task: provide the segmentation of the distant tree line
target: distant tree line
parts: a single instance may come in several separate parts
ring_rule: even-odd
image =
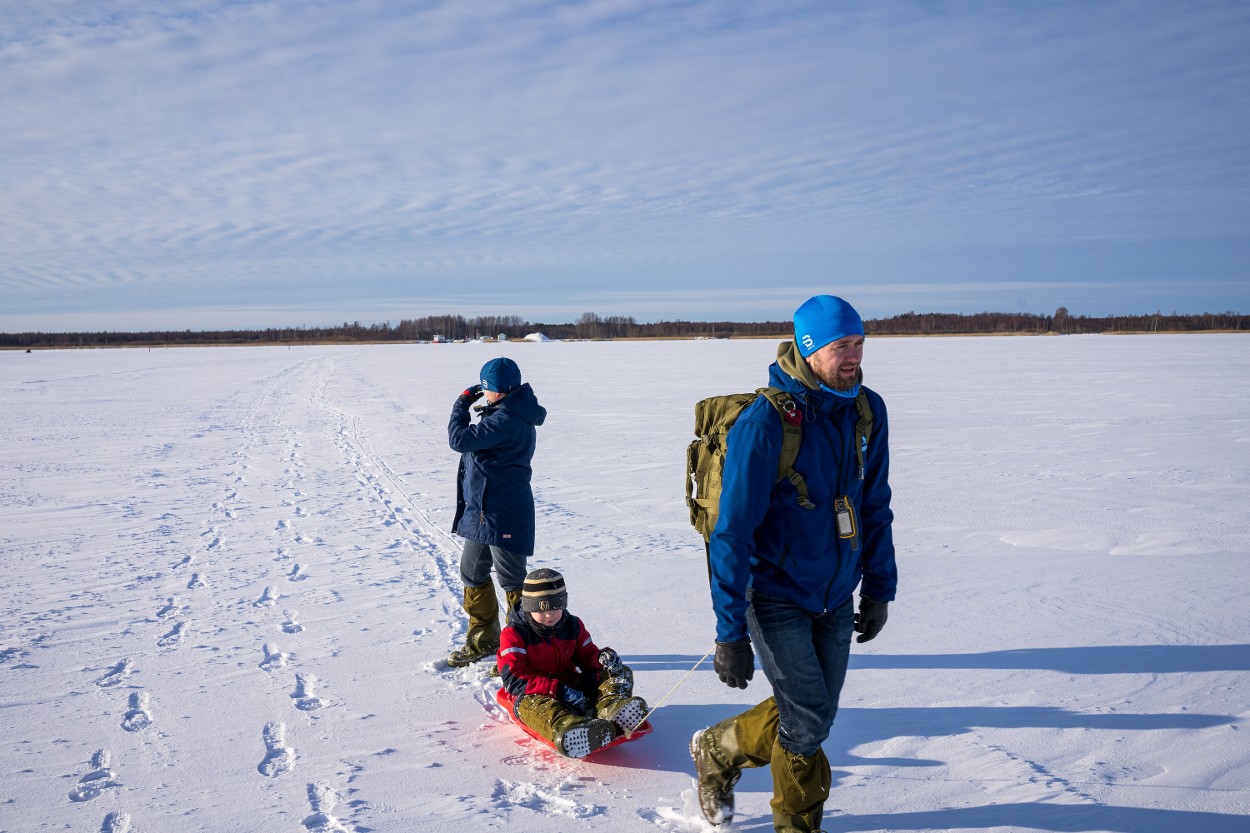
[[[1071,334],[1221,331],[1250,331],[1250,316],[1232,312],[1184,315],[1175,313],[1166,316],[1160,312],[1146,315],[1128,315],[1097,317],[1071,315],[1066,307],[1059,307],[1053,315],[984,312],[970,315],[946,313],[921,313],[909,312],[887,318],[865,321],[866,332],[879,335],[1034,334]]]
[[[793,333],[791,321],[745,322],[699,322],[679,320],[640,324],[630,316],[602,316],[588,311],[570,323],[528,322],[517,316],[483,316],[437,315],[371,325],[345,322],[339,326],[270,328],[258,330],[26,333],[0,333],[0,348],[145,346],[216,344],[271,344],[409,342],[490,338],[518,339],[537,331],[552,339],[717,338],[787,337]],[[1072,315],[1062,306],[1052,315],[986,312],[971,314],[909,312],[887,318],[866,320],[864,329],[871,335],[1074,334],[1142,332],[1250,331],[1250,316],[1232,312],[1192,314],[1155,314],[1097,317]]]

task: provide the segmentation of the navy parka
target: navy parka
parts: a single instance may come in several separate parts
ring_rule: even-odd
[[[452,529],[464,538],[527,556],[533,554],[535,533],[535,507],[530,483],[532,471],[531,464],[536,445],[536,428],[545,422],[546,410],[538,402],[529,384],[523,384],[495,404],[485,407],[478,422],[471,425],[470,402],[458,398],[451,412],[448,430],[450,447],[461,454],[457,480],[457,506]]]

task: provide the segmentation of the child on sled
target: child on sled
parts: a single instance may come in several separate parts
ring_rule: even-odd
[[[567,611],[567,593],[563,577],[555,570],[544,568],[531,571],[525,578],[519,603],[508,612],[508,624],[501,632],[498,661],[503,687],[513,699],[513,717],[549,741],[562,756],[581,758],[638,728],[649,710],[644,700],[633,695],[633,674],[612,648],[597,649],[581,620]]]

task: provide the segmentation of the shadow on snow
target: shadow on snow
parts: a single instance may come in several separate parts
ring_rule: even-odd
[[[1027,729],[1097,729],[1115,731],[1198,730],[1237,722],[1237,716],[1184,713],[1176,714],[1090,713],[1043,706],[1003,707],[842,708],[825,750],[835,770],[835,791],[829,806],[835,808],[839,766],[940,767],[944,762],[909,758],[866,758],[852,754],[850,749],[906,735],[929,737],[960,735],[978,728]],[[1095,829],[1123,833],[1166,833],[1187,828],[1212,833],[1240,833],[1250,828],[1250,816],[1193,811],[1047,802],[1006,804],[875,815],[851,816],[830,812],[824,826],[831,831],[930,830],[997,828],[1029,828],[1063,833]],[[1112,646],[1007,650],[973,654],[905,655],[852,655],[851,669],[930,669],[1047,670],[1075,674],[1178,673],[1250,670],[1250,645],[1210,645],[1206,646]],[[744,705],[710,704],[704,706],[666,705],[651,717],[657,731],[643,753],[626,765],[641,765],[694,774],[685,745],[692,732],[743,711]],[[627,660],[635,672],[690,669],[699,655],[630,655]],[[771,777],[767,769],[745,770],[738,789],[771,793]],[[735,820],[747,830],[771,828],[769,818]],[[760,697],[767,696],[766,683],[758,688]],[[699,669],[712,672],[710,660]]]
[[[1057,647],[1007,650],[964,654],[865,654],[852,652],[849,668],[879,670],[914,669],[1046,670],[1077,674],[1184,673],[1215,671],[1250,671],[1250,644],[1230,645],[1184,645]],[[669,655],[631,655],[626,658],[635,671],[689,670],[701,656]],[[711,659],[700,665],[700,670],[712,671]]]

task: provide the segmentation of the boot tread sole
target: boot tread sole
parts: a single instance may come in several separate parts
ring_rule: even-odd
[[[615,738],[615,726],[610,721],[591,719],[572,727],[561,736],[558,749],[565,755],[574,758],[582,758],[612,742]]]

